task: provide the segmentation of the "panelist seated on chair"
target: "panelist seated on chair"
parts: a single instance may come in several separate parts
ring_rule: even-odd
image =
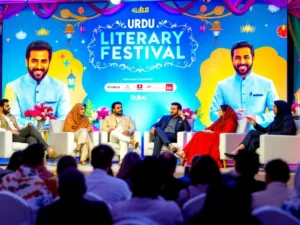
[[[139,145],[139,143],[135,141],[131,138],[131,136],[136,130],[135,126],[132,121],[130,117],[131,116],[123,115],[122,103],[120,102],[114,102],[111,107],[112,113],[111,115],[105,117],[104,121],[101,127],[101,131],[107,131],[109,134],[109,138],[110,142],[117,143],[121,144],[120,145],[120,160],[122,160],[128,151],[128,144],[130,144],[136,149]]]
[[[49,158],[53,161],[56,159],[61,157],[61,155],[57,154],[46,142],[43,138],[39,131],[31,124],[28,124],[27,127],[20,129],[19,128],[16,118],[12,115],[10,113],[10,109],[9,100],[5,99],[1,99],[0,102],[0,130],[9,131],[11,131],[13,135],[12,136],[13,140],[11,141],[15,142],[28,143],[29,145],[37,143],[39,143],[43,144],[44,148],[47,152]]]
[[[192,130],[187,120],[181,110],[182,108],[181,104],[176,102],[172,102],[174,103],[171,103],[170,115],[166,115],[161,118],[157,123],[153,124],[150,133],[154,134],[155,138],[154,142],[154,146],[153,155],[155,156],[159,156],[161,151],[162,146],[165,145],[174,153],[178,151],[176,147],[171,144],[172,143],[177,141],[177,133],[181,131],[188,131]]]
[[[230,153],[232,154],[226,153],[225,154],[228,158],[235,159],[238,151],[242,150],[246,150],[254,152],[259,148],[260,144],[260,135],[296,135],[296,125],[294,120],[291,114],[291,106],[287,102],[280,100],[276,100],[278,101],[274,101],[273,112],[275,115],[274,121],[267,126],[268,127],[263,127],[259,125],[256,121],[254,116],[245,116],[249,123],[253,124],[255,130],[249,131],[244,139],[240,144],[237,149]]]
[[[195,133],[192,138],[190,142],[186,145],[182,151],[176,153],[179,157],[183,159],[182,165],[187,159],[187,164],[190,165],[192,160],[195,155],[210,155],[217,163],[220,168],[224,167],[223,166],[220,159],[219,145],[220,141],[219,142],[220,137],[219,137],[221,133],[231,133],[235,132],[238,124],[238,117],[235,111],[228,105],[221,105],[219,109],[219,119],[213,123],[213,124],[202,131]]]
[[[94,146],[88,133],[93,131],[91,124],[88,118],[84,116],[85,110],[85,106],[81,103],[77,103],[72,109],[67,116],[64,124],[63,131],[66,132],[74,132],[74,136],[75,140],[74,140],[77,144],[77,146],[75,150],[75,152],[80,153],[80,164],[85,165],[88,157],[91,159],[91,157],[89,157]]]

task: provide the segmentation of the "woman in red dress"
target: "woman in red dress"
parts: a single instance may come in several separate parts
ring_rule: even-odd
[[[238,117],[234,110],[230,106],[226,105],[221,105],[219,110],[219,114],[220,118],[211,125],[202,131],[195,133],[189,143],[185,146],[183,150],[176,153],[183,161],[182,164],[184,164],[186,160],[188,165],[190,165],[193,157],[196,155],[210,155],[217,163],[220,168],[224,167],[223,166],[220,160],[219,145],[219,137],[220,133],[232,133],[236,131]]]

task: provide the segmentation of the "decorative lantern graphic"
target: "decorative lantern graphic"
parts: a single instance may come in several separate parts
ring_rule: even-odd
[[[76,78],[74,74],[71,72],[71,74],[67,77],[68,81],[68,88],[69,88],[74,90],[75,88],[75,82]]]
[[[277,35],[282,38],[287,38],[287,26],[285,25],[281,25],[283,26],[279,26],[277,29]]]
[[[70,46],[70,41],[72,37],[73,33],[75,33],[74,29],[72,25],[73,24],[67,24],[65,29],[64,32],[68,41],[68,46]]]
[[[215,36],[215,42],[213,43],[218,44],[218,36],[220,35],[220,31],[224,29],[223,28],[222,29],[219,21],[215,21],[214,23],[213,21],[212,28],[210,29],[213,33],[214,38]]]
[[[203,23],[202,23],[199,28],[201,32],[205,32],[206,28],[206,25]]]

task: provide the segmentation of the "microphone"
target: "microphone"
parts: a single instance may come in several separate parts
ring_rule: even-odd
[[[252,92],[250,92],[250,96],[252,96]]]

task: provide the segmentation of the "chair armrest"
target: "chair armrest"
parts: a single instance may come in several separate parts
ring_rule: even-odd
[[[177,132],[177,140],[178,150],[182,150],[184,148],[187,143],[187,134],[190,132],[184,131],[179,131],[181,132]]]
[[[90,132],[89,135],[94,146],[94,147],[99,145],[100,143],[100,132],[98,131],[92,131],[94,132]]]
[[[74,133],[72,132],[56,132],[54,133],[50,133],[49,136],[49,142],[51,147],[56,151],[61,154],[73,155],[74,153],[74,141],[75,143]]]
[[[103,144],[107,144],[108,142],[108,136],[109,138],[108,133],[107,131],[100,131],[100,143]]]
[[[187,143],[185,144],[188,144],[196,132],[188,132],[187,135]]]
[[[289,164],[298,164],[299,162],[299,152],[300,140],[300,136],[282,135],[261,135],[260,138],[260,147],[257,151],[257,152],[260,156],[260,163],[265,164],[269,161],[275,159],[279,158],[285,161]]]
[[[12,140],[12,132],[10,131],[0,131],[0,158],[7,158],[11,157],[12,153],[13,153],[12,150],[13,143]]]
[[[219,147],[220,155],[220,159],[225,160],[223,159],[227,159],[224,154],[225,153],[230,153],[239,146],[239,145],[242,141],[246,135],[246,133],[221,133],[220,136],[220,143]]]
[[[148,148],[148,146],[151,141],[151,137],[150,139],[151,134],[150,131],[145,131],[144,134],[144,139],[143,137],[144,141],[144,153]]]

